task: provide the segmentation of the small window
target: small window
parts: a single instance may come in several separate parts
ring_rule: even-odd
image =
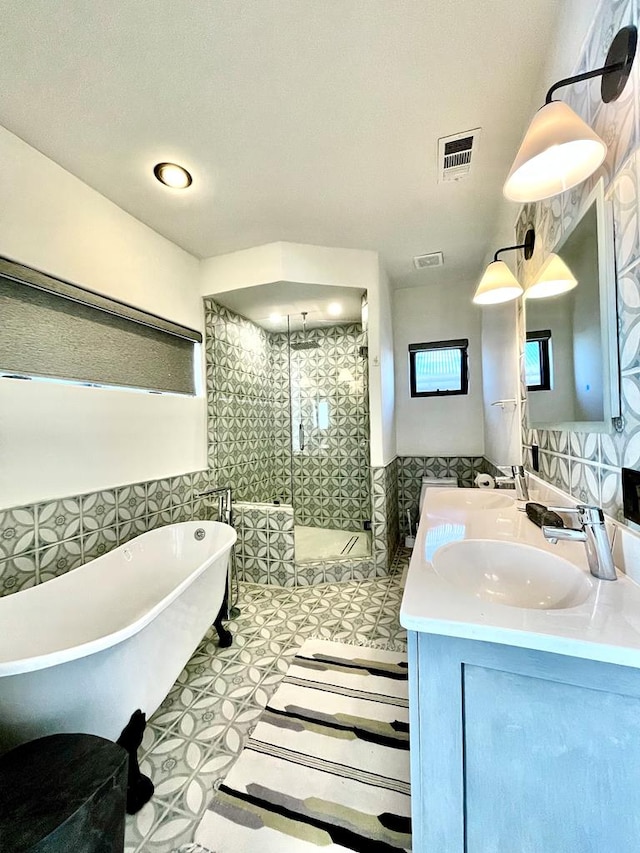
[[[409,345],[410,383],[412,397],[459,395],[468,393],[468,339],[461,339],[415,344]]]
[[[551,340],[551,334],[550,330],[527,332],[525,347],[525,373],[527,389],[531,391],[551,390],[550,350]]]

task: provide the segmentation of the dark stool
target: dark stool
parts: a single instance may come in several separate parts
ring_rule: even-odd
[[[90,734],[55,734],[23,744],[0,757],[0,851],[6,853],[123,853],[124,837],[128,755],[124,749],[111,741]]]

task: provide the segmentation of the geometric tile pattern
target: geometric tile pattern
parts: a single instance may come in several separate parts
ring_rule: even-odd
[[[371,558],[295,562],[295,542],[294,511],[292,506],[285,504],[277,506],[272,504],[234,503],[234,524],[238,538],[234,549],[237,574],[240,580],[256,583],[274,584],[287,587],[302,585],[321,584],[352,580],[362,580],[388,573],[385,560],[385,572],[377,572]]]
[[[216,482],[211,471],[203,470],[177,477],[150,481],[44,503],[0,511],[0,595],[13,593],[53,578],[101,555],[145,532],[161,526],[195,518],[205,519],[215,516],[215,506],[197,495]],[[239,537],[235,549],[238,577],[243,580],[289,587],[363,580],[387,575],[397,547],[400,531],[406,536],[406,508],[411,508],[415,518],[422,475],[441,476],[455,474],[463,485],[471,486],[476,472],[489,470],[489,463],[481,458],[441,457],[405,457],[394,460],[384,468],[369,469],[373,496],[373,555],[368,558],[295,563],[293,547],[293,508],[289,505],[234,503],[234,523]]]
[[[371,517],[369,473],[369,436],[367,362],[359,353],[365,338],[360,324],[346,324],[307,332],[307,338],[317,340],[319,347],[311,350],[290,350],[288,334],[270,333],[207,297],[205,301],[209,465],[219,483],[230,484],[236,501],[271,502],[275,499],[294,506],[297,524],[347,530],[362,530],[363,522]],[[301,341],[302,332],[291,332],[291,343]],[[304,449],[300,448],[300,424],[304,431]]]
[[[419,500],[422,476],[438,477],[457,477],[459,486],[469,488],[473,486],[477,473],[495,473],[497,469],[482,457],[461,457],[455,456],[439,457],[398,457],[398,507],[400,532],[403,539],[409,534],[407,511],[411,514],[412,523],[415,533],[415,523],[418,516]]]
[[[376,568],[389,568],[397,549],[400,535],[399,524],[398,476],[399,461],[397,457],[384,468],[372,468],[372,509],[373,551]]]
[[[622,431],[605,434],[528,429],[523,411],[522,440],[525,465],[531,471],[531,445],[540,447],[540,477],[582,501],[600,505],[607,514],[626,524],[622,510],[621,467],[640,468],[640,226],[639,221],[640,149],[640,72],[637,61],[620,100],[609,104],[601,103],[599,82],[589,81],[563,89],[562,97],[608,144],[608,153],[602,167],[584,183],[550,200],[523,206],[516,228],[517,243],[528,225],[533,222],[536,232],[535,256],[525,265],[518,259],[521,281],[535,274],[542,259],[574,221],[585,198],[600,177],[604,177],[606,198],[611,201],[614,215],[618,322],[618,343],[621,373]],[[638,23],[637,0],[602,0],[573,73],[602,66],[612,37],[622,25]],[[519,332],[521,353],[524,339],[524,325],[520,311]]]
[[[160,526],[194,518],[209,518],[213,508],[196,496],[209,486],[208,471],[199,471],[177,477],[140,483],[113,489],[0,511],[0,595],[6,595],[49,580],[97,557],[147,531]]]
[[[290,438],[288,426],[288,379],[280,347],[271,347],[271,335],[252,322],[206,298],[205,303],[205,340],[208,422],[208,462],[217,482],[231,486],[236,501],[272,501],[277,497],[290,504],[290,483],[282,475],[287,471],[290,458]]]
[[[208,632],[157,712],[150,719],[139,755],[142,772],[152,777],[155,787],[154,798],[136,815],[127,818],[125,853],[167,853],[191,842],[197,826],[214,793],[239,756],[266,705],[284,677],[297,650],[307,638],[316,637],[359,645],[405,651],[407,637],[398,620],[402,591],[399,582],[410,552],[402,552],[392,565],[392,574],[386,578],[311,587],[288,588],[240,583],[240,616],[229,624],[234,638],[231,648],[219,649],[214,631]]]
[[[294,523],[293,508],[286,503],[279,506],[262,503],[237,502],[233,504],[234,522],[238,537],[235,547],[236,570],[239,580],[265,584],[276,584],[280,586],[290,586],[295,584],[294,565]]]
[[[368,396],[368,362],[361,349],[366,343],[366,334],[360,324],[344,324],[321,329],[309,330],[305,339],[301,331],[291,332],[291,344],[306,340],[319,344],[315,349],[291,350],[291,403],[293,462],[292,472],[294,513],[297,524],[344,530],[362,530],[364,522],[371,519],[371,509]],[[304,435],[304,451],[300,445],[301,427]]]

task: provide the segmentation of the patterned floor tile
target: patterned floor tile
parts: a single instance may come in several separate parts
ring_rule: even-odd
[[[285,675],[295,652],[309,636],[402,651],[406,648],[406,634],[399,624],[398,617],[402,593],[400,578],[412,552],[403,550],[395,558],[390,576],[378,579],[288,588],[241,582],[238,603],[240,614],[228,624],[234,638],[231,648],[219,649],[215,630],[209,630],[158,711],[150,719],[140,752],[141,770],[152,777],[156,789],[153,799],[136,815],[127,819],[125,853],[168,853],[190,843],[206,805],[242,750],[261,713]]]

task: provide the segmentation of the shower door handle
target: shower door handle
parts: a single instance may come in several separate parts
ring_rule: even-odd
[[[302,422],[299,425],[299,437],[300,451],[304,450],[305,441],[304,428]]]

